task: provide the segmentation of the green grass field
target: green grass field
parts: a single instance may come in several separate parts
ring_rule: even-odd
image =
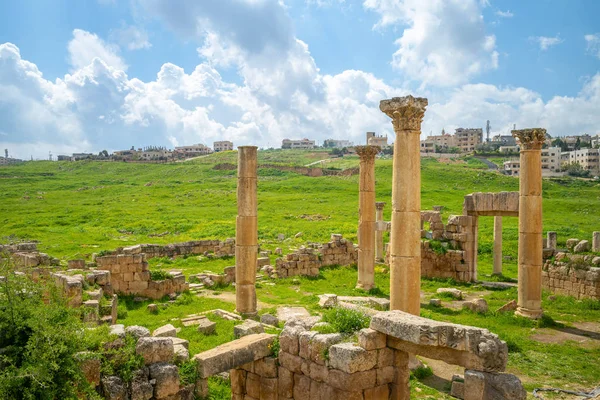
[[[93,253],[139,243],[171,243],[194,239],[222,239],[235,236],[236,197],[236,170],[213,170],[216,164],[236,163],[236,152],[225,152],[183,163],[165,164],[133,164],[114,162],[33,162],[0,168],[0,241],[37,240],[41,250],[61,259],[88,257]],[[433,297],[437,287],[457,286],[469,293],[481,293],[489,301],[491,313],[481,314],[447,308],[423,307],[422,316],[488,328],[508,342],[510,350],[508,369],[522,378],[527,389],[547,385],[592,388],[600,383],[600,368],[591,360],[600,360],[600,348],[569,341],[561,343],[544,343],[531,338],[539,331],[550,329],[557,332],[573,324],[600,321],[600,302],[580,302],[561,296],[551,299],[544,293],[544,309],[548,317],[540,324],[492,311],[516,296],[516,289],[484,293],[480,287],[425,279],[421,285],[427,299]],[[259,169],[259,239],[263,249],[283,248],[284,253],[309,241],[327,242],[331,233],[339,233],[356,242],[358,214],[358,177],[308,177],[275,169]],[[442,204],[444,222],[450,214],[461,214],[464,195],[474,192],[518,191],[518,179],[489,171],[481,161],[471,158],[445,163],[428,158],[422,160],[422,210]],[[565,178],[544,181],[544,230],[558,231],[559,247],[569,238],[590,239],[593,231],[600,230],[600,184]],[[317,313],[318,294],[334,292],[340,295],[368,295],[355,287],[356,267],[324,268],[319,277],[261,281],[257,286],[258,299],[268,312],[280,305],[301,305]],[[121,309],[128,313],[119,321],[128,325],[143,324],[152,329],[169,322],[180,326],[177,319],[189,314],[217,308],[232,310],[234,305],[217,297],[234,291],[227,286],[204,297],[188,296],[153,315],[146,311],[147,302],[136,303],[129,299],[121,299]],[[233,258],[211,260],[204,257],[189,257],[175,260],[153,259],[150,263],[152,269],[180,269],[187,275],[204,271],[220,272],[227,266],[236,263]],[[302,166],[329,158],[329,153],[271,150],[259,152],[259,163]],[[231,340],[233,323],[216,318],[218,335],[203,338],[192,329],[183,329],[180,336],[189,340],[192,354]],[[517,217],[504,219],[503,247],[505,276],[517,279]],[[493,217],[481,217],[479,234],[479,277],[491,275]],[[384,219],[390,218],[392,159],[381,159],[376,162],[377,200],[387,202]],[[378,266],[374,296],[389,296],[389,276]],[[442,399],[440,394],[421,382],[413,381],[413,397]],[[325,166],[335,168],[349,168],[359,165],[357,156],[328,161]],[[276,239],[280,232],[288,238],[282,242]],[[302,231],[300,239],[292,237]]]

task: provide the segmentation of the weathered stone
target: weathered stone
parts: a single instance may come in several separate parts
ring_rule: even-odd
[[[271,346],[276,337],[275,335],[262,333],[245,336],[239,339],[224,344],[202,353],[197,354],[192,358],[197,362],[199,377],[205,378],[218,373],[228,371],[246,363],[252,362],[270,355],[271,351]]]
[[[264,328],[260,323],[250,319],[246,319],[242,324],[234,326],[234,336],[237,338],[253,334],[257,334],[264,333]]]
[[[189,352],[187,348],[181,345],[174,345],[174,362],[178,364],[185,361],[189,360]]]
[[[588,241],[586,240],[581,240],[575,247],[574,245],[573,252],[575,253],[579,253],[586,252],[590,251],[590,245]]]
[[[502,341],[494,334],[485,329],[430,320],[399,311],[379,312],[372,317],[370,328],[388,335],[388,346],[409,353],[442,360],[448,363],[460,365],[467,368],[490,372],[503,371],[506,365],[508,352],[506,343]]]
[[[287,369],[280,366],[278,370],[278,394],[281,399],[288,399],[292,398],[293,394],[293,386],[294,382],[293,373]]]
[[[152,385],[149,381],[149,371],[147,367],[141,369],[134,372],[132,380],[130,384],[130,388],[131,400],[148,400],[152,398],[154,393],[154,389]]]
[[[463,297],[463,292],[455,288],[438,288],[436,292],[436,293],[440,294],[441,293],[449,293],[453,297],[458,300],[462,299]]]
[[[358,345],[367,350],[373,350],[380,349],[386,347],[386,336],[381,333],[369,328],[363,328],[358,333]]]
[[[278,359],[274,357],[266,357],[261,359],[254,362],[254,369],[255,373],[262,377],[271,378],[277,378]]]
[[[291,319],[295,318],[299,318],[310,317],[310,314],[306,308],[302,307],[279,307],[277,310],[277,316],[279,320],[285,322]]]
[[[294,374],[293,399],[310,399],[310,385],[311,379],[307,376],[302,375],[298,374]]]
[[[302,327],[294,327],[286,326],[279,336],[280,346],[281,350],[294,355],[299,355],[299,342],[298,338],[300,333],[306,330]]]
[[[498,373],[489,373],[469,370],[465,370],[464,381],[464,400],[525,400],[527,395],[519,378],[512,374]]]
[[[123,338],[127,335],[126,334],[125,328],[123,324],[114,324],[116,325],[111,325],[110,328],[109,334],[111,335],[115,335],[121,338]]]
[[[464,399],[464,382],[456,381],[452,381],[451,386],[451,396],[461,399]]]
[[[376,383],[376,370],[374,369],[358,372],[351,374],[345,372],[337,369],[330,369],[329,374],[329,385],[337,389],[351,392],[358,391],[374,387]]]
[[[335,307],[337,304],[337,295],[335,294],[324,294],[319,296],[319,306],[323,308],[328,308]]]
[[[441,299],[433,298],[434,299],[430,299],[429,304],[436,307],[441,307],[442,305]]]
[[[264,324],[273,326],[277,327],[279,324],[279,320],[277,317],[270,314],[263,314],[261,317],[261,323]]]
[[[566,241],[566,246],[569,251],[573,251],[575,247],[579,242],[579,239],[577,239],[571,238]]]
[[[157,400],[162,399],[166,399],[170,396],[177,394],[179,390],[180,379],[179,378],[178,368],[174,365],[166,363],[157,363],[149,366],[149,374],[151,379],[155,380],[154,389],[154,396]]]
[[[386,384],[369,389],[364,390],[364,400],[373,400],[388,399],[389,395],[389,386]]]
[[[143,337],[138,340],[136,347],[136,353],[143,357],[146,365],[163,362],[170,362],[173,358],[174,352],[172,339],[168,337]]]
[[[157,304],[152,303],[147,305],[147,311],[154,314],[158,313],[158,308]]]
[[[377,352],[373,350],[372,351],[368,351],[363,348],[352,343],[341,343],[331,346],[329,349],[329,365],[332,367],[351,374],[357,372],[366,371],[374,368],[377,362]]]
[[[150,335],[150,331],[146,328],[142,326],[138,326],[134,325],[135,326],[129,326],[124,329],[126,333],[131,335],[137,339],[144,337],[149,337]]]
[[[481,298],[477,299],[476,299],[464,302],[462,306],[463,308],[468,309],[474,312],[480,313],[484,313],[488,311],[488,305],[486,300]]]
[[[197,321],[197,331],[205,335],[211,335],[216,333],[216,323],[211,321],[206,318]]]
[[[101,362],[99,357],[90,352],[79,352],[74,355],[74,357],[77,361],[83,373],[86,380],[92,387],[96,387],[100,384],[100,380],[101,374],[100,375]]]
[[[324,365],[327,358],[326,356],[331,346],[342,341],[344,337],[338,333],[333,333],[331,334],[317,334],[311,337],[313,338],[308,342],[310,356],[310,360],[316,363]]]
[[[110,400],[128,400],[127,391],[127,387],[125,383],[122,379],[117,376],[106,376],[102,378],[102,390],[104,394],[105,399]]]
[[[189,341],[184,339],[178,338],[171,338],[172,341],[174,346],[178,346],[176,345],[182,346],[189,350]]]
[[[496,310],[496,312],[505,312],[512,311],[516,310],[517,306],[517,302],[515,300],[511,300],[511,301],[507,303],[501,307]]]
[[[152,336],[157,337],[176,337],[177,335],[177,331],[175,327],[171,324],[167,324],[156,329],[152,334]]]

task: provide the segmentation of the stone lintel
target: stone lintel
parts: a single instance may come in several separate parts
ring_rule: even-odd
[[[506,367],[508,351],[506,343],[502,341],[494,334],[485,329],[436,321],[396,310],[394,311],[380,312],[372,317],[370,328],[388,335],[388,346],[413,354],[441,360],[451,364],[457,364],[467,368],[490,372],[503,371]]]
[[[277,335],[262,333],[260,334],[252,334],[216,347],[212,349],[196,355],[192,358],[196,361],[199,377],[204,378],[239,367],[247,363],[255,361],[270,355],[271,351],[270,347],[276,338]]]
[[[355,151],[359,156],[361,161],[372,161],[374,160],[376,155],[381,151],[381,147],[377,146],[367,145],[365,146],[355,146]]]
[[[391,118],[395,131],[420,131],[422,121],[428,101],[426,98],[416,98],[411,95],[401,97],[395,97],[391,99],[383,100],[380,103],[380,110]]]
[[[540,128],[529,128],[531,129],[511,130],[512,136],[516,138],[521,147],[521,150],[540,150],[546,139],[546,129]]]

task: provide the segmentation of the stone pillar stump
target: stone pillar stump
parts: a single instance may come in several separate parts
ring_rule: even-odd
[[[494,236],[493,259],[493,274],[500,275],[502,274],[502,216],[494,216]]]

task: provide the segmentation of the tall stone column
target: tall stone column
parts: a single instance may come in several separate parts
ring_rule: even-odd
[[[493,259],[493,274],[502,275],[502,216],[494,216],[494,236]]]
[[[236,221],[236,247],[235,251],[236,263],[236,311],[245,317],[252,317],[256,315],[257,309],[255,282],[257,269],[258,237],[257,214],[257,146],[240,146],[238,150],[238,180],[237,195],[238,215]]]
[[[359,192],[359,215],[358,238],[358,281],[356,287],[366,290],[374,289],[375,239],[375,220],[376,216],[375,209],[375,156],[381,151],[379,146],[356,146],[355,151],[359,155],[360,159]]]
[[[595,231],[594,233],[593,231],[592,247],[592,251],[595,252],[600,252],[600,231]]]
[[[375,259],[378,261],[384,261],[384,245],[383,240],[384,234],[384,230],[382,230],[383,220],[383,210],[386,204],[385,202],[375,202],[376,212],[376,223],[377,229],[376,227],[375,247],[376,245],[375,254]]]
[[[515,314],[534,319],[540,318],[542,314],[541,303],[542,287],[541,283],[543,259],[542,220],[542,186],[541,149],[545,140],[546,130],[539,128],[513,130],[512,135],[518,139],[520,145],[519,204],[519,232],[518,255],[518,307]]]
[[[428,103],[426,98],[415,98],[411,95],[404,97],[399,97],[381,101],[379,109],[391,118],[396,137],[394,146],[393,165],[391,235],[389,248],[390,258],[390,309],[404,311],[418,316],[420,312],[421,245],[421,219],[420,215],[421,201],[420,140],[420,132],[422,120]]]

